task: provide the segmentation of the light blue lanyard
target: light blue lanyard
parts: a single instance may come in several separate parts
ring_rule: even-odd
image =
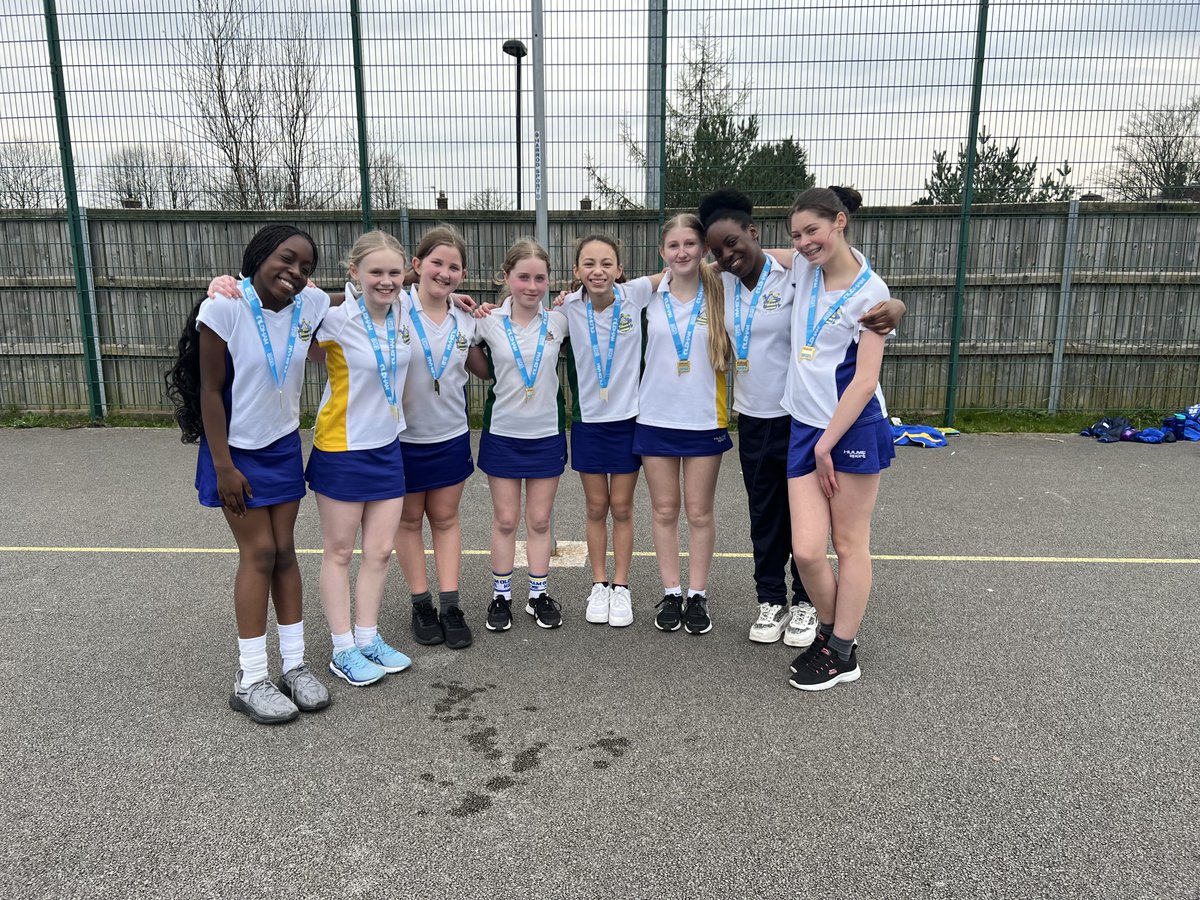
[[[422,313],[418,305],[414,290],[413,312],[412,321],[420,342],[427,365],[434,382],[435,393],[440,393],[440,380],[446,369],[454,349],[458,334],[457,320],[453,320],[453,310],[448,313],[453,321],[453,327],[447,339],[441,361],[440,369],[435,368],[429,341],[421,320]]]
[[[537,346],[533,360],[531,371],[527,371],[516,336],[512,328],[510,316],[502,316],[503,323],[514,358],[525,385],[525,398],[529,399],[533,397],[534,386],[542,361],[548,329],[548,313],[544,309],[540,313],[541,323]]]
[[[663,292],[662,297],[669,329],[674,341],[679,361],[679,370],[681,374],[688,370],[684,367],[688,362],[695,328],[704,300],[704,288],[701,280],[695,298],[684,338],[681,340],[679,331],[673,310],[669,290]]]
[[[870,264],[864,259],[863,269],[853,283],[829,309],[818,324],[816,320],[816,310],[823,283],[823,273],[819,266],[815,270],[807,317],[805,347],[815,350],[816,339],[825,325],[840,309],[844,304],[859,292],[871,277]]]
[[[764,290],[771,270],[771,263],[768,257],[764,262],[763,268],[751,299],[744,330],[742,326],[741,305],[740,298],[743,284],[739,278],[736,282],[734,304],[735,347],[737,360],[748,361],[748,352],[753,321],[759,301]]]
[[[281,408],[283,403],[283,392],[298,336],[302,312],[302,301],[300,295],[293,298],[294,310],[283,365],[282,378],[278,372],[275,355],[263,312],[262,304],[249,278],[245,278],[241,285],[243,296],[246,298],[255,321],[268,365],[279,392]]]
[[[595,313],[590,295],[586,302],[586,314],[592,353],[599,386],[602,393],[602,397],[606,398],[618,334],[621,312],[622,300],[618,287],[613,286],[615,301],[612,307],[612,321],[609,332],[609,340],[606,359],[602,365],[595,320]]]
[[[380,342],[372,319],[361,295],[358,299],[363,323],[376,360],[383,389],[389,403],[394,408],[397,404],[395,386],[397,367],[397,334],[395,322],[394,309],[389,307],[386,317],[387,336],[391,365],[390,373],[384,359]]]

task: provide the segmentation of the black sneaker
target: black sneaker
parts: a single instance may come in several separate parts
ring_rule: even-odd
[[[855,651],[852,647],[849,659],[844,661],[826,645],[815,652],[808,655],[804,665],[790,677],[789,684],[798,689],[810,691],[824,690],[843,682],[852,682],[860,677],[861,671],[857,663]]]
[[[663,631],[671,632],[679,629],[681,625],[683,599],[681,595],[668,594],[656,605],[659,610],[655,618],[655,627]]]
[[[471,646],[473,640],[472,633],[459,606],[451,604],[441,615],[441,625],[446,646],[452,649],[463,649]]]
[[[686,606],[683,613],[684,627],[688,633],[696,635],[708,633],[712,628],[712,623],[707,611],[707,603],[706,599],[697,595],[690,595],[687,600]]]
[[[800,671],[806,664],[809,658],[826,646],[828,642],[829,634],[823,635],[818,629],[818,633],[812,644],[802,653],[794,659],[789,670],[793,673]],[[857,640],[853,640],[852,650],[857,650],[859,644]]]
[[[489,606],[487,613],[486,628],[491,631],[507,631],[512,627],[511,607],[512,599],[497,595]]]
[[[434,645],[441,644],[445,640],[439,617],[431,602],[427,600],[413,604],[412,617],[412,627],[414,639],[417,643],[424,645]]]
[[[560,603],[543,593],[527,600],[526,612],[535,617],[536,624],[540,627],[548,629],[559,628],[562,623]]]

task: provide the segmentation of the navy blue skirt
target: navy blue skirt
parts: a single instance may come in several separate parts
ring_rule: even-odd
[[[458,484],[465,481],[474,471],[471,453],[470,434],[466,433],[440,442],[428,444],[408,443],[400,441],[407,494],[424,492]]]
[[[304,468],[300,436],[297,430],[262,448],[251,450],[229,447],[233,464],[249,482],[253,496],[245,498],[247,508],[260,508],[299,500],[305,495]],[[217,488],[217,478],[211,452],[206,439],[202,437],[198,454],[195,485],[201,506],[219,508],[223,507]]]
[[[700,430],[689,430],[654,426],[638,423],[635,430],[633,445],[633,452],[642,456],[681,457],[702,457],[722,454],[731,449],[733,444],[727,430],[723,428]]]
[[[360,450],[338,451],[323,451],[315,447],[311,451],[305,472],[309,487],[315,492],[336,500],[351,502],[366,502],[404,497],[406,490],[404,462],[399,440],[383,447]]]
[[[831,458],[835,471],[857,474],[876,474],[888,467],[895,453],[891,426],[885,419],[853,425],[835,446]],[[826,430],[801,423],[793,419],[791,425],[787,472],[787,478],[801,477],[815,471],[815,445]]]
[[[547,437],[526,439],[497,436],[485,430],[481,433],[479,456],[479,468],[488,475],[507,479],[551,478],[561,476],[565,470],[567,451],[565,436],[561,433]]]
[[[624,474],[637,472],[641,464],[640,457],[633,452],[633,446],[636,418],[631,418],[624,420],[597,423],[573,422],[570,433],[570,451],[571,467],[577,472],[595,474]]]

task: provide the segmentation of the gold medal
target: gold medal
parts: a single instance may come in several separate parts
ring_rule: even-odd
[[[744,358],[738,358],[735,365],[737,373],[745,373],[749,371],[749,360]]]
[[[677,374],[682,375],[690,372],[690,362],[687,360],[680,360],[677,364]]]
[[[816,347],[809,345],[802,346],[799,356],[801,361],[809,361],[815,358]]]
[[[391,414],[394,421],[398,422],[399,418],[399,407],[396,405],[390,405]]]
[[[531,400],[534,396],[535,392],[535,387],[525,387],[525,401]]]
[[[600,399],[603,402],[608,402],[608,387],[602,387],[599,389]]]

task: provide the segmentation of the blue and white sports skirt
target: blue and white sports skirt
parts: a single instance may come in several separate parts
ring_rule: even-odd
[[[855,423],[834,447],[831,458],[835,471],[856,474],[876,474],[888,467],[895,453],[891,426],[885,419],[879,419],[866,423]],[[815,445],[824,433],[825,429],[804,424],[792,419],[787,470],[787,478],[801,477],[815,471]]]
[[[311,451],[305,472],[309,487],[315,492],[336,500],[351,502],[366,502],[404,497],[406,490],[404,460],[399,440],[382,447],[361,450],[325,451],[315,447]]]
[[[479,469],[491,476],[510,479],[551,478],[561,476],[564,472],[567,459],[567,448],[565,435],[561,433],[547,437],[526,439],[498,436],[485,430],[481,433],[479,455]]]
[[[249,482],[253,496],[244,498],[247,508],[260,508],[299,500],[305,495],[304,468],[300,436],[298,429],[262,448],[250,450],[229,447],[233,464]],[[217,489],[217,478],[211,452],[206,439],[202,437],[199,448],[195,484],[201,505],[220,509],[223,505]]]
[[[653,426],[637,422],[633,444],[633,452],[641,456],[682,457],[699,457],[723,454],[734,446],[726,428],[691,430]]]
[[[402,455],[407,494],[418,493],[458,484],[465,481],[474,471],[471,453],[470,436],[469,431],[444,441],[427,444],[400,442]]]
[[[633,452],[633,444],[636,419],[632,418],[609,422],[589,423],[578,421],[572,423],[570,434],[570,456],[571,466],[576,472],[594,474],[624,474],[637,472],[641,464],[640,457]]]

